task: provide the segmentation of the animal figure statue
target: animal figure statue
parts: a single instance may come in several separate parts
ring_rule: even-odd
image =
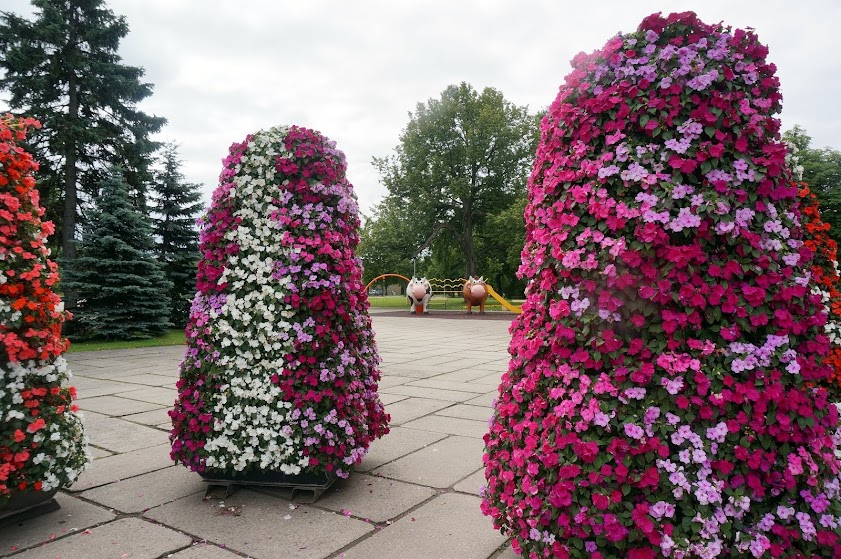
[[[424,277],[421,278],[413,277],[408,284],[406,290],[407,298],[410,305],[409,313],[413,310],[417,314],[428,314],[428,304],[432,294],[431,286],[428,280]]]
[[[486,284],[483,277],[476,278],[475,276],[471,276],[465,283],[463,289],[463,295],[467,308],[467,312],[472,314],[472,307],[478,305],[480,309],[480,314],[484,314],[485,303],[488,296],[488,292]]]

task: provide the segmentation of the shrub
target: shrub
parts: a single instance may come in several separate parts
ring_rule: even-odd
[[[803,245],[796,191],[785,163],[786,148],[779,140],[780,95],[774,66],[765,61],[767,50],[752,32],[705,24],[692,13],[648,16],[635,33],[615,36],[598,53],[575,56],[572,70],[543,121],[526,211],[527,237],[520,273],[531,282],[523,312],[512,327],[511,359],[486,439],[485,469],[488,485],[481,508],[527,557],[649,558],[660,557],[839,557],[839,464],[834,455],[839,414],[822,386],[831,370],[823,361],[829,349],[820,295],[812,292],[809,270],[812,251]]]
[[[353,253],[358,241],[358,208],[349,182],[345,179],[346,161],[336,145],[311,129],[280,126],[248,136],[243,143],[231,146],[210,208],[200,225],[201,258],[197,278],[197,290],[187,331],[188,348],[181,370],[178,401],[173,412],[172,457],[196,471],[224,470],[230,473],[257,470],[347,476],[352,465],[360,461],[372,440],[387,433],[387,418],[377,393],[378,363],[360,262]]]
[[[67,340],[61,336],[61,326],[67,316],[59,297],[53,289],[58,280],[57,266],[49,257],[44,241],[54,230],[52,223],[41,221],[45,211],[40,205],[33,175],[38,166],[21,145],[29,128],[39,126],[36,120],[0,116],[0,264],[0,369],[2,376],[0,393],[0,508],[15,494],[36,491],[49,491],[73,483],[86,464],[85,440],[81,420],[76,414],[75,388],[66,386],[71,374],[62,355],[68,348]]]

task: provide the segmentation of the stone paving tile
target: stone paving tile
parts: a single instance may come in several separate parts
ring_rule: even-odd
[[[391,404],[408,399],[410,397],[408,396],[399,395],[395,394],[390,394],[381,392],[379,393],[380,401],[385,405]]]
[[[168,556],[167,554],[166,559],[242,559],[242,556],[213,545],[204,543],[197,543],[189,548]]]
[[[176,382],[172,376],[165,376],[157,374],[152,374],[147,373],[122,377],[121,376],[120,381],[121,382],[137,385],[154,386],[174,388]],[[136,389],[140,387],[135,387]]]
[[[407,559],[486,559],[507,540],[494,529],[487,518],[482,515],[479,506],[480,498],[461,494],[448,493],[437,497],[398,521],[345,552],[346,559],[394,558]]]
[[[105,396],[134,390],[138,387],[118,382],[102,380],[95,380],[77,376],[74,376],[68,384],[76,387],[79,396],[85,398],[93,398],[99,396]],[[83,380],[87,382],[78,382]]]
[[[488,430],[488,425],[487,420],[483,421],[478,421],[470,419],[465,419],[440,415],[429,415],[403,424],[403,427],[441,433],[477,438],[481,439]]]
[[[485,369],[471,368],[463,369],[457,371],[446,373],[433,377],[435,380],[439,380],[453,382],[463,382],[465,383],[489,376],[489,372]],[[501,378],[501,373],[499,375]]]
[[[119,397],[141,401],[164,406],[172,407],[177,397],[177,392],[174,388],[154,387],[148,387],[128,392],[124,392],[120,393]]]
[[[321,559],[348,545],[373,530],[373,526],[363,521],[304,505],[291,505],[288,501],[265,494],[244,490],[239,490],[224,501],[223,507],[215,500],[204,501],[197,495],[186,497],[146,512],[145,516],[156,521],[191,534],[199,538],[256,559],[279,559],[278,551],[283,550],[283,559]]]
[[[441,380],[437,377],[436,377],[426,379],[416,380],[406,384],[403,386],[413,386],[439,389],[455,391],[480,393],[479,394],[487,392],[487,388],[484,386],[472,384],[465,382],[456,382]]]
[[[441,373],[443,371],[438,371],[431,367],[427,367],[413,362],[408,365],[383,365],[383,375],[395,375],[409,377],[416,379],[433,377]]]
[[[83,411],[91,411],[112,416],[120,416],[147,411],[163,407],[162,405],[145,402],[114,396],[100,396],[91,398],[80,398],[77,402],[80,407]]]
[[[395,518],[434,495],[435,491],[429,488],[362,474],[352,474],[349,479],[339,481],[316,502],[318,506],[339,512],[348,510],[352,516],[377,522],[382,522]]]
[[[406,377],[397,375],[389,374],[384,374],[380,380],[378,384],[379,389],[387,388],[391,386],[395,386],[403,384],[410,381],[415,380],[413,377]]]
[[[123,453],[168,443],[168,435],[158,429],[136,424],[116,418],[104,418],[84,422],[86,433],[91,443],[114,453]]]
[[[360,471],[369,471],[391,461],[411,453],[446,437],[446,435],[415,430],[392,426],[389,434],[383,438],[375,440],[371,445],[361,464],[355,467]]]
[[[452,402],[462,402],[474,398],[477,394],[466,392],[460,392],[452,390],[445,390],[434,388],[429,388],[401,385],[381,390],[380,392],[421,398],[441,400]]]
[[[487,481],[484,474],[484,468],[482,468],[453,486],[454,490],[459,492],[471,494],[479,496],[480,492],[480,488],[487,485]]]
[[[56,557],[63,559],[112,559],[121,557],[135,559],[155,559],[166,553],[175,551],[190,545],[192,541],[190,537],[172,530],[138,518],[124,518],[91,529],[89,533],[79,533],[29,550],[15,557],[19,559],[44,559]]]
[[[207,487],[198,474],[190,471],[183,466],[177,465],[83,492],[80,496],[107,507],[126,513],[137,513],[175,500],[196,493],[203,493]]]
[[[398,402],[386,405],[385,409],[391,416],[391,425],[398,425],[429,414],[452,405],[451,402],[439,400],[432,400],[420,398],[407,398]]]
[[[82,531],[91,526],[110,521],[116,518],[115,514],[105,509],[65,494],[59,493],[55,497],[61,508],[55,511],[8,526],[0,530],[0,557],[4,557],[16,551],[76,532]]]
[[[168,432],[171,426],[171,421],[168,413],[170,409],[169,407],[128,415],[122,417],[123,420],[153,426],[157,426],[164,423]]]
[[[455,436],[451,436],[389,463],[373,471],[374,475],[386,477],[437,488],[448,488],[482,466],[481,460],[484,444],[481,439]]]
[[[486,406],[490,408],[492,405],[493,401],[497,399],[499,395],[498,390],[493,390],[475,398],[468,400],[464,402],[466,404],[480,406]]]
[[[500,373],[495,373],[469,381],[472,384],[482,385],[487,386],[498,387],[502,380],[502,375],[505,373],[499,372]]]
[[[488,419],[492,416],[492,411],[489,407],[464,404],[456,404],[435,412],[436,415],[481,421],[487,424]]]
[[[113,453],[109,451],[95,447],[96,446],[89,446],[89,451],[91,455],[92,459],[97,459],[102,458],[113,455]]]
[[[507,547],[499,554],[493,557],[493,559],[521,559],[521,555],[515,553],[511,547]]]
[[[172,466],[172,461],[169,456],[170,444],[166,444],[125,453],[113,455],[93,461],[70,488],[70,491],[75,493],[110,483],[167,467]]]

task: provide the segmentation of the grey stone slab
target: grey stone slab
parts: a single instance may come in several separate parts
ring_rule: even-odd
[[[178,465],[159,470],[86,491],[80,496],[110,508],[126,513],[138,513],[192,494],[204,492],[207,487],[198,474]]]
[[[493,390],[482,395],[463,402],[470,405],[482,406],[486,406],[490,408],[495,400],[497,400],[499,395],[498,390]]]
[[[86,379],[83,377],[75,377],[69,383],[70,386],[76,386],[77,390],[77,394],[79,398],[89,399],[99,396],[105,396],[138,389],[136,386],[118,382]],[[90,382],[81,383],[80,380],[87,380]]]
[[[407,398],[405,399],[385,406],[386,411],[391,415],[391,425],[398,425],[429,414],[451,405],[449,401],[422,399],[424,398]]]
[[[105,509],[60,492],[55,498],[62,508],[55,511],[7,526],[0,530],[0,557],[4,557],[14,552],[84,530],[91,526],[110,521],[116,518],[115,514]]]
[[[470,382],[490,375],[489,371],[485,369],[473,368],[469,368],[467,369],[461,369],[453,372],[445,373],[432,378],[436,380],[440,380],[454,382]],[[499,373],[500,378],[502,373]]]
[[[482,377],[469,381],[472,384],[495,387],[497,387],[501,384],[502,378],[503,373],[490,373],[492,374]]]
[[[93,528],[89,532],[79,533],[29,550],[15,557],[19,559],[44,559],[57,557],[63,559],[111,559],[120,558],[143,559],[155,559],[166,553],[175,551],[191,544],[192,538],[162,526],[137,518],[124,518]]]
[[[378,386],[380,389],[404,384],[415,379],[412,377],[407,377],[396,375],[383,375],[378,384]]]
[[[469,419],[477,421],[482,421],[486,423],[493,413],[489,407],[464,404],[456,404],[435,412],[435,415],[447,416],[456,418]]]
[[[378,557],[391,557],[405,559],[488,559],[506,540],[480,512],[480,498],[462,494],[448,493],[437,497],[396,522],[345,552],[346,559],[368,559]]]
[[[213,545],[199,542],[193,545],[189,548],[167,556],[167,559],[242,559],[242,556]]]
[[[163,405],[146,402],[115,396],[101,396],[97,397],[80,399],[77,402],[81,409],[85,411],[91,411],[112,416],[120,416],[143,412],[161,408]]]
[[[375,522],[382,522],[395,518],[433,496],[436,492],[429,488],[373,476],[354,474],[347,479],[338,482],[317,501],[318,506],[339,512],[344,511],[358,518],[369,519]]]
[[[373,442],[362,462],[356,469],[360,471],[370,471],[384,464],[413,452],[446,437],[447,436],[439,433],[432,433],[393,426],[388,435]]]
[[[201,495],[189,496],[146,512],[145,516],[156,521],[191,534],[199,538],[256,559],[277,559],[281,549],[284,559],[319,559],[326,557],[351,543],[373,530],[373,526],[360,520],[305,505],[293,505],[289,502],[266,494],[243,490],[239,490],[221,504],[216,500],[203,501]]]
[[[164,468],[172,465],[172,461],[169,456],[170,444],[166,444],[121,454],[117,454],[93,461],[70,488],[71,492],[79,492]]]
[[[379,391],[383,393],[395,394],[430,399],[442,400],[450,402],[462,402],[476,397],[475,393],[421,387],[401,385]]]
[[[494,559],[521,559],[521,555],[517,554],[510,546],[506,548],[501,552],[497,555],[492,558]]]
[[[166,425],[166,429],[168,432],[171,426],[171,421],[168,413],[171,408],[159,408],[159,409],[128,415],[122,417],[123,420],[150,426],[157,426],[161,424]]]
[[[89,451],[91,455],[92,459],[97,459],[106,457],[112,455],[113,453],[103,449],[98,448],[94,446],[89,446]]]
[[[147,387],[138,390],[120,393],[120,398],[126,398],[165,406],[172,407],[177,397],[177,392],[174,388],[154,387]]]
[[[177,376],[165,376],[154,373],[144,373],[130,376],[121,377],[120,381],[128,384],[149,386],[174,388]],[[138,388],[136,385],[134,389]]]
[[[106,418],[85,422],[86,432],[91,443],[114,453],[122,453],[160,445],[168,442],[168,434],[157,429],[133,423],[116,418]]]
[[[480,469],[453,486],[454,490],[460,492],[480,496],[480,491],[482,487],[486,487],[487,483],[484,473],[484,468],[480,468]]]
[[[488,430],[488,425],[487,421],[479,421],[454,417],[449,417],[441,415],[429,415],[403,424],[403,427],[460,436],[479,438],[481,439]]]
[[[384,364],[382,368],[385,374],[409,377],[417,379],[433,377],[441,373],[442,371],[435,370],[434,367],[428,367],[412,363],[410,366],[404,365],[390,365]]]
[[[479,439],[455,436],[451,436],[391,462],[374,470],[373,474],[436,488],[446,488],[450,487],[482,466],[483,441]]]
[[[379,397],[381,401],[384,405],[392,404],[409,398],[409,396],[399,395],[395,394],[391,394],[380,392]]]
[[[478,394],[488,392],[485,386],[473,384],[465,382],[455,382],[443,380],[439,380],[439,377],[417,380],[405,384],[405,386],[432,388],[454,391],[479,393]]]

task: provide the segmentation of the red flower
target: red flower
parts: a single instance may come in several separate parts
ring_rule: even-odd
[[[46,423],[43,418],[39,418],[27,427],[27,432],[34,433],[41,429],[45,427]]]

